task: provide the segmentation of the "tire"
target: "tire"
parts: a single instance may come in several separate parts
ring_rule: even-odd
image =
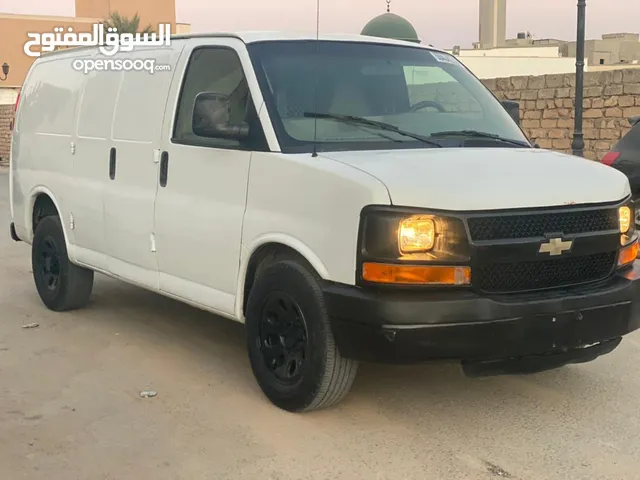
[[[41,300],[48,309],[59,312],[82,308],[88,304],[92,291],[94,276],[94,272],[73,264],[69,260],[65,240],[59,216],[46,216],[37,225],[32,246],[32,268],[35,285]]]
[[[248,352],[253,373],[265,396],[276,406],[289,412],[306,412],[328,407],[341,401],[351,389],[357,372],[358,364],[353,360],[342,358],[335,345],[318,278],[296,260],[280,260],[259,272],[248,298],[246,320]]]

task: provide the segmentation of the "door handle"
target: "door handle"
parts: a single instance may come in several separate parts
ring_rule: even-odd
[[[111,180],[114,180],[116,172],[116,149],[117,148],[113,147],[110,149],[109,164],[109,176]]]
[[[163,151],[161,155],[160,164],[159,183],[161,187],[166,187],[167,183],[168,171],[168,164],[169,156],[167,151]]]

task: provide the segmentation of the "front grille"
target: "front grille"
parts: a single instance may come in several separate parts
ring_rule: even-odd
[[[467,220],[472,240],[481,241],[543,237],[547,234],[560,233],[566,235],[613,230],[618,230],[618,214],[616,209],[608,209],[567,212],[550,212],[531,214],[497,216],[485,217],[472,217]]]
[[[476,289],[488,293],[503,293],[563,287],[601,280],[605,278],[612,272],[616,258],[616,252],[609,252],[550,260],[507,263],[496,263],[478,266],[472,270],[473,274],[473,283]]]

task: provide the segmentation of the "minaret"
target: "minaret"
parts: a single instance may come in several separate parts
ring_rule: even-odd
[[[480,48],[492,48],[504,46],[506,43],[506,0],[479,0],[479,40]]]

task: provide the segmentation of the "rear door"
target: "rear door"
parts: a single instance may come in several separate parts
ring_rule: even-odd
[[[101,153],[107,185],[105,191],[105,240],[109,271],[113,274],[144,286],[158,289],[157,267],[153,234],[154,220],[154,207],[157,185],[159,153],[164,112],[174,70],[183,45],[171,48],[136,48],[132,53],[120,53],[115,56],[123,60],[139,60],[154,59],[157,66],[169,65],[172,69],[150,72],[145,70],[118,72],[120,79],[111,133],[111,141]]]
[[[73,213],[76,250],[76,259],[80,262],[101,270],[108,270],[104,218],[104,193],[108,180],[108,166],[105,159],[105,154],[109,149],[113,116],[123,72],[96,71],[86,73],[86,83],[82,93],[75,131],[73,163],[75,184],[71,190],[73,194]],[[97,52],[92,52],[91,58],[95,59]]]

